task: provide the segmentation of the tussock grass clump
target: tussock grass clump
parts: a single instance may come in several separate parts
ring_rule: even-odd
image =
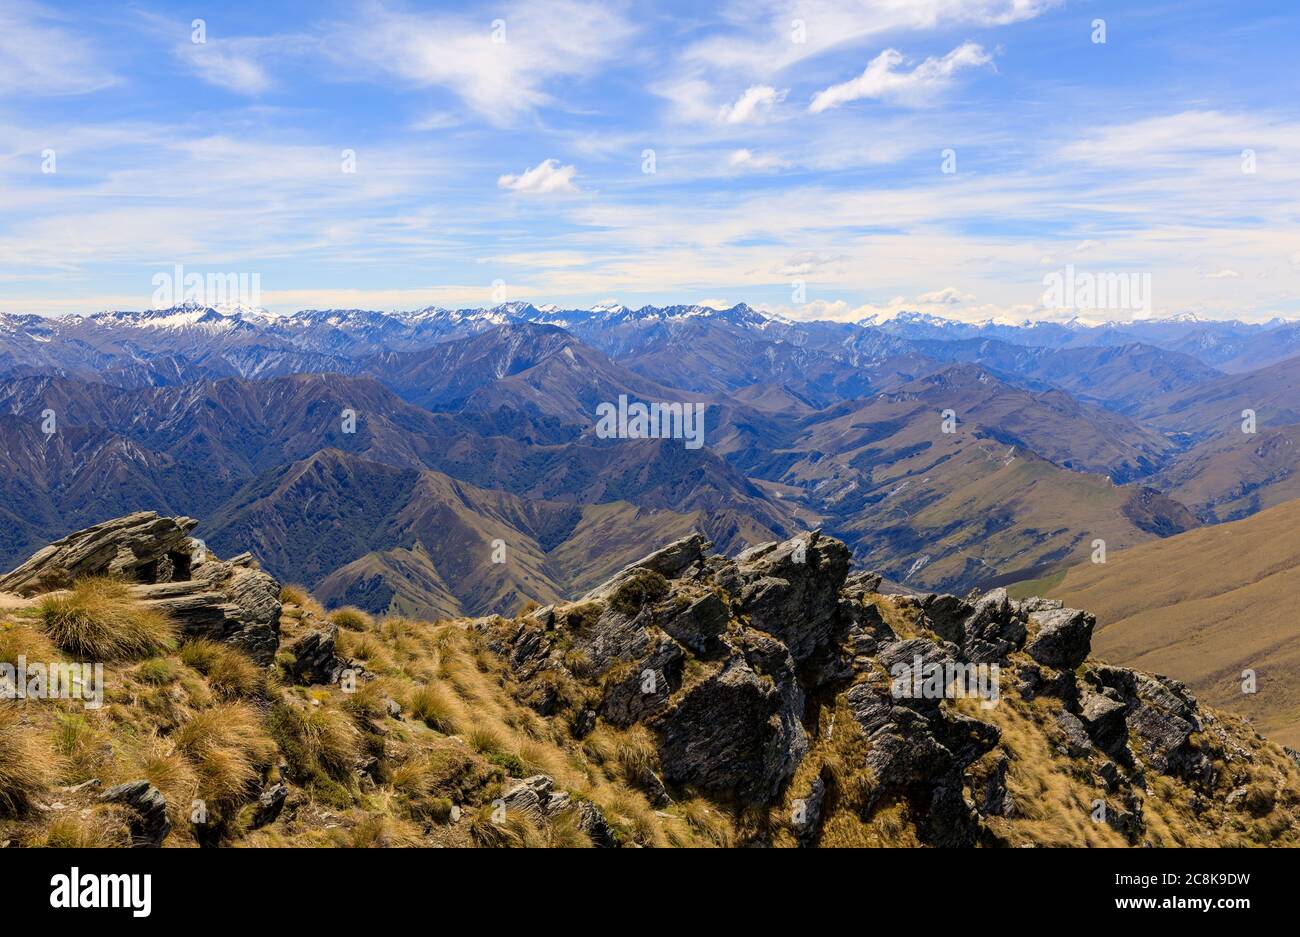
[[[52,642],[42,633],[29,625],[19,622],[0,623],[0,662],[16,666],[20,656],[31,662],[46,662],[57,660],[59,656]]]
[[[350,829],[337,829],[331,831],[331,840],[334,845],[343,848],[394,848],[417,845],[420,832],[412,825],[382,812],[378,812],[368,815]]]
[[[350,606],[345,606],[329,613],[328,619],[340,628],[356,632],[365,632],[373,629],[373,620],[370,615],[358,608]]]
[[[97,810],[83,816],[78,812],[69,812],[58,815],[35,837],[26,843],[29,847],[86,849],[101,848],[125,848],[131,845],[132,839],[128,825],[117,810]]]
[[[639,569],[630,574],[615,590],[609,599],[610,605],[623,614],[630,616],[635,615],[643,605],[660,600],[668,594],[670,588],[666,579],[660,574],[652,570]]]
[[[164,795],[170,809],[181,815],[188,814],[190,805],[199,786],[198,776],[194,768],[172,740],[152,733],[130,739],[119,755],[114,783],[145,778]]]
[[[294,776],[305,781],[322,776],[338,780],[346,780],[361,756],[361,734],[345,711],[325,706],[301,706],[286,700],[274,705],[269,718],[272,734],[286,758]]]
[[[110,738],[100,722],[90,720],[83,711],[60,712],[56,715],[53,739],[54,748],[61,761],[63,780],[76,783],[101,776],[105,768],[111,764],[113,755]]]
[[[485,725],[475,725],[469,732],[466,739],[471,747],[482,754],[488,756],[506,754],[506,745],[501,735],[492,728]]]
[[[183,647],[180,655],[183,662],[206,676],[212,689],[223,699],[247,698],[263,695],[266,689],[264,672],[244,654],[235,648],[205,639],[188,641]]]
[[[294,584],[283,584],[280,593],[280,600],[282,604],[290,604],[302,607],[306,606],[311,600],[308,590],[302,586]]]
[[[416,689],[408,696],[406,708],[414,719],[421,721],[434,730],[448,735],[459,734],[464,720],[463,710],[456,699],[441,686],[435,683],[429,683]]]
[[[248,794],[257,780],[260,768],[269,762],[275,751],[274,743],[266,736],[256,710],[245,703],[221,703],[197,713],[177,729],[173,737],[177,749],[191,761],[199,780],[199,797],[218,802],[235,800]]]
[[[471,838],[475,844],[482,848],[543,848],[546,844],[545,834],[530,818],[519,812],[507,809],[502,817],[492,805],[485,805],[473,813],[469,829]]]
[[[111,578],[94,577],[80,580],[70,591],[47,595],[38,603],[37,610],[45,632],[64,652],[75,657],[97,661],[133,660],[172,650],[176,644],[176,627],[167,615],[140,602],[133,596],[127,583]]]
[[[157,686],[168,685],[177,681],[180,677],[181,671],[175,660],[169,657],[149,658],[136,668],[135,673],[136,678],[145,683]]]
[[[53,749],[37,731],[23,723],[18,705],[0,701],[0,814],[13,815],[23,813],[31,806],[33,799],[47,789],[58,773],[58,761]]]

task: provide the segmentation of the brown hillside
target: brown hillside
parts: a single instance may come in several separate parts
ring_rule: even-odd
[[[1241,521],[1197,530],[1111,554],[1108,564],[1073,566],[1050,594],[1069,604],[1090,609],[1099,617],[1094,647],[1098,655],[1126,666],[1164,673],[1189,683],[1205,702],[1249,716],[1266,735],[1293,746],[1300,744],[1300,623],[1295,612],[1295,598],[1300,592],[1300,501],[1291,501]],[[1257,693],[1241,693],[1242,671],[1249,669],[1257,671]]]

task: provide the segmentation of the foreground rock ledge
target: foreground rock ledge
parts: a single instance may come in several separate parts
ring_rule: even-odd
[[[189,517],[163,517],[154,512],[138,512],[77,531],[43,548],[16,569],[0,577],[0,590],[28,597],[72,587],[77,580],[91,576],[115,576],[134,583],[137,598],[171,616],[186,637],[201,637],[237,645],[263,666],[272,662],[279,644],[280,582],[260,569],[255,559],[246,553],[222,562],[189,534],[198,524]]]
[[[1228,733],[1201,714],[1195,699],[1181,682],[1089,661],[1094,617],[1051,600],[1013,601],[1004,589],[968,596],[879,596],[879,575],[849,572],[850,555],[843,543],[814,530],[780,543],[762,544],[731,558],[708,554],[709,542],[699,535],[684,538],[628,566],[575,603],[539,610],[522,619],[483,618],[474,624],[509,663],[523,698],[545,715],[557,714],[570,682],[600,688],[590,708],[572,716],[577,732],[589,731],[598,718],[621,727],[642,725],[653,733],[659,761],[644,783],[648,796],[671,799],[697,791],[754,805],[796,804],[798,842],[815,844],[830,779],[823,773],[790,789],[813,745],[842,712],[865,742],[860,769],[871,782],[864,814],[886,803],[906,803],[924,844],[954,846],[1000,843],[995,820],[1018,810],[1006,787],[1009,758],[998,746],[1003,732],[972,702],[963,713],[949,699],[913,698],[891,682],[897,667],[997,667],[1001,694],[1048,702],[1058,752],[1108,792],[1106,822],[1134,845],[1142,841],[1141,799],[1151,774],[1168,774],[1211,796],[1216,761],[1240,756]],[[879,607],[905,612],[906,634],[886,622]]]

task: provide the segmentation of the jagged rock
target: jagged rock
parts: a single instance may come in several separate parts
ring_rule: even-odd
[[[985,819],[1017,814],[1007,784],[1011,760],[1000,748],[1001,730],[946,703],[972,664],[996,665],[1024,700],[1048,696],[1061,750],[1090,764],[1100,784],[1116,799],[1109,821],[1131,839],[1142,831],[1140,804],[1124,800],[1151,769],[1203,781],[1212,776],[1210,760],[1226,753],[1213,745],[1213,731],[1193,741],[1202,724],[1194,699],[1180,683],[1086,660],[1095,623],[1092,616],[1048,599],[1012,601],[1004,589],[962,597],[938,595],[890,598],[908,637],[895,634],[876,604],[877,575],[847,572],[848,553],[841,543],[816,531],[744,551],[734,559],[703,555],[704,538],[689,537],[622,570],[579,602],[533,613],[518,622],[487,618],[473,625],[510,664],[521,698],[553,710],[545,691],[557,673],[573,679],[600,702],[577,707],[570,726],[578,738],[591,732],[598,714],[619,727],[640,723],[654,733],[660,773],[634,780],[662,805],[671,786],[720,794],[751,805],[773,805],[809,748],[806,728],[825,716],[829,702],[846,707],[867,741],[861,763],[851,766],[871,779],[863,810],[905,798],[920,840],[935,846],[998,842],[1004,831]],[[830,798],[830,779],[819,776],[794,796],[814,822],[794,831],[800,842],[813,842]],[[898,691],[891,679],[918,666],[945,674],[940,686]],[[587,809],[562,793],[534,794],[543,813]],[[510,798],[526,807],[531,788],[514,786]],[[922,634],[910,630],[914,612]]]
[[[1065,736],[1066,744],[1065,748],[1068,755],[1073,758],[1085,758],[1094,751],[1092,740],[1084,724],[1076,715],[1065,710],[1059,710],[1052,715]]]
[[[921,605],[925,616],[924,625],[945,640],[960,646],[964,638],[964,622],[973,612],[973,606],[956,596],[931,594],[922,598]]]
[[[946,775],[955,768],[959,770],[994,746],[999,735],[996,727],[962,717],[963,721],[950,730],[936,700],[896,699],[883,679],[870,679],[854,686],[845,697],[848,707],[872,747],[866,758],[868,765],[882,789],[900,789]],[[973,729],[973,747],[961,745],[960,756],[968,756],[963,763],[941,740],[946,737],[960,738],[962,734]]]
[[[298,638],[289,648],[294,660],[288,668],[290,678],[297,683],[307,685],[329,685],[337,682],[348,663],[336,654],[337,626],[331,623],[322,623],[322,628],[310,631]]]
[[[582,601],[608,601],[629,581],[635,581],[647,572],[665,579],[678,578],[693,566],[702,562],[705,550],[712,544],[700,534],[693,534],[668,545],[627,566],[583,597]]]
[[[1117,767],[1112,761],[1104,761],[1098,767],[1096,773],[1099,783],[1109,792],[1113,792],[1117,790],[1121,783],[1122,779]]]
[[[713,544],[697,532],[672,543],[631,564],[631,568],[636,568],[652,570],[669,579],[678,578],[691,566],[701,561],[705,550]]]
[[[664,778],[669,784],[699,787],[711,791],[733,791],[745,802],[766,803],[773,799],[807,751],[807,736],[800,719],[805,701],[788,651],[781,643],[756,632],[747,632],[741,645],[716,673],[686,689],[665,712],[649,722],[657,733]]]
[[[289,793],[287,786],[281,783],[277,783],[262,791],[250,819],[250,829],[257,829],[272,823],[279,817]]]
[[[1179,775],[1191,779],[1207,779],[1212,768],[1204,752],[1193,750],[1188,744],[1191,735],[1201,729],[1194,698],[1182,683],[1164,677],[1134,672],[1137,698],[1129,703],[1126,720],[1130,732],[1141,740],[1145,759],[1159,772]]]
[[[267,667],[273,660],[280,641],[281,583],[262,570],[248,553],[227,561],[221,561],[207,553],[207,559],[194,567],[193,578],[207,583],[213,591],[221,593],[236,610],[227,616],[222,640],[240,647],[257,663]]]
[[[886,645],[895,642],[897,638],[884,620],[879,610],[873,605],[861,604],[847,599],[841,606],[841,612],[849,622],[847,637],[847,645],[851,659],[850,663],[859,667],[865,665],[866,659],[874,656]]]
[[[959,647],[962,658],[977,663],[993,663],[1002,659],[1009,653],[1022,647],[1027,634],[1025,619],[1016,604],[1010,601],[1005,589],[996,589],[983,596],[977,596],[973,601],[949,595],[927,595],[920,599],[924,625],[943,639]]]
[[[617,726],[625,727],[662,711],[667,705],[672,694],[680,687],[685,663],[685,656],[680,646],[670,640],[663,640],[646,657],[626,668],[621,668],[622,673],[620,677],[606,681],[599,712],[606,720]]]
[[[79,578],[98,575],[110,575],[142,583],[159,582],[160,564],[165,562],[168,581],[189,579],[195,545],[188,534],[198,523],[189,517],[161,517],[155,512],[137,512],[72,533],[40,550],[19,567],[0,578],[0,590],[27,597],[69,587]]]
[[[167,804],[162,794],[146,780],[142,779],[114,786],[99,795],[99,801],[126,805],[135,812],[130,824],[133,846],[148,848],[160,847],[173,828],[167,814]]]
[[[694,599],[683,597],[681,605],[658,625],[674,639],[698,655],[715,656],[721,648],[721,634],[725,629],[730,617],[726,603],[715,593],[711,591]]]
[[[771,635],[784,643],[797,664],[805,663],[833,641],[842,622],[838,614],[840,589],[847,576],[851,554],[842,542],[813,531],[779,544],[767,544],[742,552],[736,559],[736,573],[741,583],[739,590],[733,593],[742,612],[747,615],[751,626]]]
[[[0,590],[27,596],[72,586],[76,579],[94,575],[115,575],[135,583],[133,590],[136,599],[172,617],[186,637],[199,637],[236,644],[264,667],[272,661],[279,644],[280,583],[258,568],[256,561],[246,553],[224,563],[188,535],[198,522],[188,517],[161,517],[153,512],[140,512],[77,531],[41,550],[14,571],[0,578]]]
[[[606,817],[599,807],[589,801],[584,800],[577,803],[576,809],[578,826],[598,848],[613,848],[618,845],[617,838]]]
[[[546,775],[536,775],[512,784],[502,797],[507,809],[526,815],[535,822],[544,822],[570,810],[575,811],[578,828],[587,835],[596,847],[611,848],[617,845],[617,840],[603,812],[594,804],[585,800],[576,801],[568,792],[556,790],[554,779]]]
[[[960,644],[964,656],[970,661],[980,663],[992,663],[1000,660],[1012,651],[1023,646],[1027,633],[1025,622],[1011,602],[1005,589],[995,589],[976,601],[970,614],[962,624],[963,638]]]
[[[547,804],[551,798],[555,780],[545,775],[536,775],[518,782],[507,790],[502,797],[507,809],[526,815],[536,821],[544,820],[547,815]]]
[[[1036,630],[1024,649],[1039,663],[1060,669],[1073,670],[1085,661],[1091,649],[1091,637],[1096,621],[1094,616],[1080,610],[1061,608],[1035,612],[1030,615],[1030,623]]]
[[[1111,753],[1119,751],[1127,742],[1126,708],[1124,703],[1103,694],[1085,694],[1079,714],[1079,718],[1091,739],[1104,751]]]
[[[796,836],[801,845],[809,845],[816,841],[821,829],[822,810],[827,788],[825,780],[820,774],[812,779],[806,792],[801,797],[794,799],[795,810],[792,822]]]
[[[883,574],[865,571],[856,571],[849,574],[844,583],[842,590],[843,594],[850,597],[860,597],[866,595],[878,593],[883,579]]]
[[[1078,682],[1073,671],[1040,666],[1034,663],[1028,663],[1017,669],[1017,689],[1027,700],[1040,696],[1048,696],[1061,700],[1068,710],[1075,711],[1078,700]]]

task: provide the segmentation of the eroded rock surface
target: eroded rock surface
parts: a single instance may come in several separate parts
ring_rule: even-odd
[[[791,829],[799,844],[815,845],[837,782],[834,772],[820,771],[792,788],[790,783],[822,734],[853,731],[861,741],[861,761],[849,767],[870,779],[870,792],[860,807],[865,817],[884,805],[905,803],[923,843],[951,846],[998,842],[997,822],[1021,809],[1007,786],[1012,764],[991,711],[1010,692],[1023,704],[1041,706],[1056,753],[1089,766],[1107,794],[1106,823],[1134,843],[1142,839],[1144,772],[1156,771],[1201,784],[1211,779],[1213,750],[1195,738],[1202,727],[1195,701],[1177,681],[1088,661],[1094,616],[1045,599],[1012,600],[1003,588],[966,597],[894,595],[883,603],[910,624],[900,632],[881,613],[878,574],[851,572],[849,551],[838,541],[814,530],[781,543],[762,544],[731,558],[707,555],[708,542],[696,535],[671,544],[622,570],[575,603],[542,609],[521,620],[484,619],[475,625],[512,667],[522,697],[549,715],[566,705],[562,686],[596,688],[574,703],[570,722],[588,735],[601,720],[620,729],[641,726],[653,734],[656,759],[646,791],[657,803],[694,790],[729,797],[750,805],[793,804]],[[910,673],[939,674],[926,693]],[[979,697],[969,680],[977,673],[989,678]]]

